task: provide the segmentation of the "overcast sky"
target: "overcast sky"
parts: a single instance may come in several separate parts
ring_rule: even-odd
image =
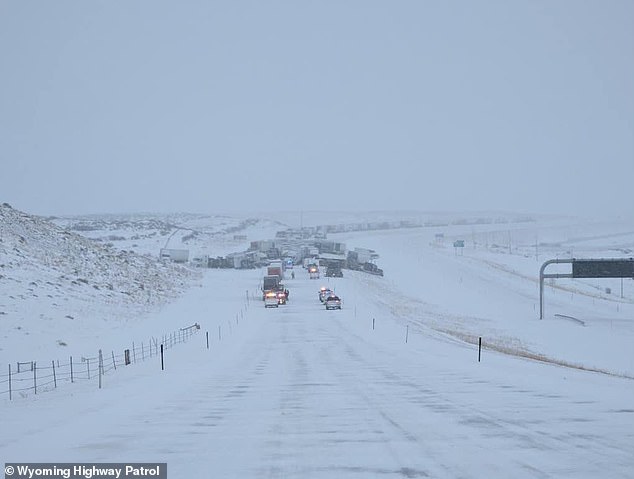
[[[634,2],[630,0],[473,1],[469,0],[180,1],[0,1],[0,201],[35,214],[70,214],[116,212],[219,212],[261,210],[358,210],[381,209],[450,210],[501,210],[566,213],[595,216],[634,214]]]

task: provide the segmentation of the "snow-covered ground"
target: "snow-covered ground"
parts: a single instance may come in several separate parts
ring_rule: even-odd
[[[96,379],[62,384],[54,390],[0,398],[0,457],[3,461],[168,462],[168,477],[357,477],[630,478],[634,469],[634,280],[617,280],[557,280],[546,287],[546,316],[539,321],[538,270],[543,261],[557,257],[630,257],[634,248],[634,224],[622,221],[590,222],[567,218],[538,218],[535,222],[444,226],[344,233],[329,236],[349,245],[376,249],[384,278],[344,270],[344,278],[312,280],[298,267],[295,280],[286,279],[291,301],[278,309],[265,309],[257,296],[262,271],[211,270],[183,279],[172,297],[142,308],[138,301],[110,301],[93,294],[88,302],[71,292],[76,285],[61,282],[59,289],[69,311],[84,308],[102,311],[100,318],[81,317],[97,337],[89,340],[73,322],[52,316],[50,329],[28,314],[34,298],[15,296],[30,274],[39,284],[42,271],[31,256],[19,264],[3,240],[5,259],[0,280],[4,295],[14,296],[0,320],[4,326],[2,359],[5,363],[32,359],[14,357],[8,342],[25,335],[10,322],[18,318],[30,332],[30,344],[41,354],[94,355],[98,347],[110,352],[199,322],[201,329],[190,340],[167,350],[164,372],[156,356],[107,373],[99,390]],[[332,286],[345,302],[342,311],[326,311],[316,297],[321,284]],[[271,228],[288,220],[274,218],[250,225],[249,240],[271,238]],[[219,250],[228,246],[229,233],[217,236]],[[452,246],[455,239],[465,239],[465,248],[457,252]],[[477,338],[483,340],[482,362],[478,362]],[[67,346],[49,346],[61,337]],[[355,222],[351,214],[340,222]],[[214,248],[213,234],[206,243]],[[134,317],[118,316],[133,311]]]
[[[634,226],[610,223],[581,224],[567,220],[549,225],[521,225],[516,229],[498,229],[493,225],[477,229],[461,227],[445,228],[444,239],[438,240],[435,233],[444,229],[423,229],[377,232],[370,237],[360,233],[335,235],[350,246],[363,244],[381,253],[380,263],[387,275],[376,294],[390,298],[392,312],[403,322],[412,322],[423,331],[428,328],[474,343],[480,336],[489,346],[501,351],[634,377],[634,279],[569,279],[545,280],[544,302],[545,320],[539,321],[539,268],[545,260],[559,258],[631,258],[634,253]],[[459,238],[465,239],[465,248],[453,248],[453,241]],[[547,237],[550,242],[535,245],[535,237]],[[548,272],[561,271],[551,267]]]
[[[109,215],[58,217],[51,219],[54,223],[66,230],[79,233],[98,242],[111,245],[119,249],[132,251],[157,257],[161,248],[190,249],[190,258],[201,255],[207,255],[211,257],[221,256],[248,248],[250,240],[261,239],[262,234],[267,238],[274,237],[276,231],[286,227],[281,222],[245,215],[241,217],[222,215],[183,214],[159,215],[155,214],[140,214],[136,215]]]

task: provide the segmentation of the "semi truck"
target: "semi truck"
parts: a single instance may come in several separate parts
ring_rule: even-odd
[[[267,275],[278,275],[282,280],[284,277],[284,270],[285,270],[283,262],[280,260],[275,260],[270,262],[267,268]]]
[[[282,267],[277,265],[273,266],[274,265],[271,265],[267,267],[267,276],[278,276],[282,279],[283,270],[282,272]]]
[[[265,275],[262,284],[263,300],[265,299],[268,292],[276,292],[283,289],[280,276],[276,275]]]
[[[268,275],[263,277],[263,284],[262,288],[266,291],[271,290],[277,290],[281,284],[281,280],[280,276],[276,275]]]
[[[320,275],[319,268],[316,264],[312,264],[308,265],[309,278],[312,279],[319,279]]]

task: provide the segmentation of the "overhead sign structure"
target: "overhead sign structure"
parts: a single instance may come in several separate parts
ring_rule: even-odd
[[[556,259],[547,261],[540,267],[540,319],[543,319],[543,282],[544,278],[634,278],[634,258],[620,259],[586,259],[580,260],[574,259]],[[563,263],[568,263],[572,265],[572,273],[564,273],[548,274],[544,273],[546,267],[551,264],[560,264]]]
[[[605,260],[575,260],[572,264],[572,272],[573,278],[630,278],[634,277],[634,260],[619,260],[615,261]]]
[[[458,249],[460,248],[461,253],[461,257],[463,254],[464,244],[464,240],[455,240],[453,243],[453,245],[456,257],[458,254]]]

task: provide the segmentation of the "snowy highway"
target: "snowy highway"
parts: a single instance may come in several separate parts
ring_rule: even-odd
[[[94,471],[131,469],[174,479],[634,479],[634,0],[598,1],[189,1],[0,1],[0,463],[5,463],[5,479],[107,479]],[[337,293],[322,305],[318,293],[323,285]]]
[[[477,363],[477,349],[448,336],[403,325],[390,317],[389,308],[367,285],[385,280],[347,271],[345,279],[311,280],[300,269],[296,279],[285,281],[291,292],[288,305],[265,310],[255,287],[260,272],[209,271],[201,284],[165,310],[156,324],[199,321],[203,329],[196,338],[169,351],[164,372],[154,360],[105,377],[104,390],[67,388],[36,399],[3,405],[0,451],[3,461],[167,461],[169,477],[328,477],[477,477],[558,478],[631,477],[634,459],[631,447],[634,437],[631,380],[530,361],[485,350],[482,362]],[[316,296],[319,285],[332,286],[345,302],[342,311],[326,311]],[[212,343],[207,351],[204,334],[208,330]],[[245,289],[252,291],[247,304]]]

